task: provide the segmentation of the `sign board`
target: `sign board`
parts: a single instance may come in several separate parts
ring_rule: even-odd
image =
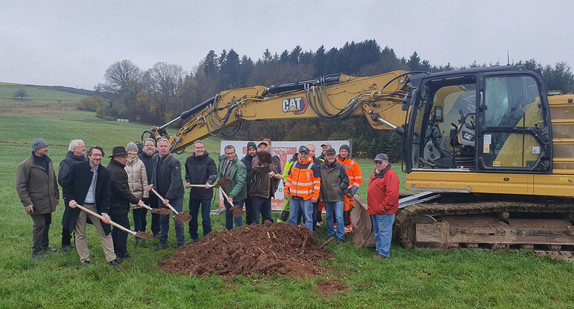
[[[294,154],[298,152],[298,148],[302,145],[308,145],[310,144],[315,145],[316,152],[315,156],[319,157],[321,153],[321,149],[320,145],[326,143],[330,143],[334,149],[338,152],[340,146],[344,144],[351,146],[349,140],[338,140],[334,141],[272,141],[272,147],[271,152],[272,156],[276,155],[280,158],[282,171],[286,162],[291,159]],[[220,153],[224,154],[224,149],[227,145],[231,145],[235,147],[238,158],[241,159],[247,154],[247,143],[250,141],[234,141],[222,140],[220,146]],[[272,197],[271,206],[272,210],[280,211],[283,206],[283,199],[284,195],[283,191],[285,182],[281,181],[273,199]],[[219,201],[220,207],[224,207],[222,194],[220,192]],[[254,141],[257,146],[262,141]]]

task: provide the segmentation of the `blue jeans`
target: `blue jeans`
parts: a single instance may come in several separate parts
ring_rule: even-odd
[[[344,226],[343,211],[344,205],[344,201],[330,202],[326,202],[325,200],[324,204],[326,212],[327,232],[327,236],[330,237],[335,236],[339,239],[344,240],[344,233],[345,235]],[[334,215],[337,225],[336,230],[335,234],[334,228],[334,224],[333,215]]]
[[[195,199],[190,197],[189,204],[189,208],[191,217],[192,217],[189,223],[189,228],[190,238],[195,240],[199,240],[198,229],[198,220],[199,208],[201,207],[202,222],[203,234],[204,237],[212,231],[210,215],[211,205],[211,199]]]
[[[132,210],[134,225],[134,229],[136,232],[141,231],[145,231],[147,223],[146,219],[147,213],[147,209],[145,208],[136,208]]]
[[[169,230],[170,220],[171,215],[160,215],[160,243],[167,244]],[[184,244],[185,240],[184,231],[184,227],[183,223],[174,219],[174,221],[176,236],[177,245],[179,246]],[[181,212],[183,211],[183,197],[178,199],[169,201],[170,203],[176,211]]]
[[[225,210],[225,214],[226,224],[225,222],[226,229],[231,230],[233,229],[233,221],[235,221],[235,224],[236,228],[242,226],[243,224],[242,220],[242,216],[233,216],[230,212],[231,207],[232,207],[228,202],[224,200]],[[240,201],[233,201],[233,206],[238,206],[236,207],[242,208],[244,203],[244,199]]]
[[[313,231],[313,203],[309,200],[304,200],[296,197],[292,197],[290,203],[290,209],[289,224],[294,225],[298,224],[297,220],[299,217],[299,215],[302,211],[306,227]]]
[[[392,231],[395,215],[371,215],[372,222],[375,240],[376,251],[381,255],[386,257],[390,257],[390,250],[392,235]]]
[[[261,223],[268,221],[273,222],[271,215],[271,198],[252,197],[251,207],[252,211],[252,224],[260,224],[259,218],[261,214],[262,219]]]

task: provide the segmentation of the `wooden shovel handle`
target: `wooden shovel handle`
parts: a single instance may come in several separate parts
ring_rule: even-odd
[[[227,195],[223,189],[220,189],[220,190],[229,204],[231,204],[232,207],[233,205],[234,204],[229,201],[230,199],[228,195]]]
[[[154,194],[159,198],[160,198],[160,199],[163,203],[165,200],[156,190],[152,188],[153,189],[151,189]],[[173,208],[173,206],[168,203],[167,205],[176,215],[180,213],[179,212]]]
[[[110,224],[124,231],[125,231],[134,235],[136,235],[136,232],[130,230],[111,220],[109,220]],[[76,205],[77,207],[86,212],[90,214],[99,218],[99,219],[103,219],[103,217],[97,213],[90,210],[81,205],[77,204]]]

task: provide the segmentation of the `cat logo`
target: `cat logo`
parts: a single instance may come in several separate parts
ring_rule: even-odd
[[[303,97],[298,97],[296,98],[284,99],[282,102],[282,109],[284,113],[294,112],[292,113],[295,115],[300,115],[305,113],[308,105],[306,101]]]

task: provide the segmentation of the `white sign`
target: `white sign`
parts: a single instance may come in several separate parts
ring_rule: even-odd
[[[332,147],[336,150],[338,155],[339,147],[345,144],[350,146],[349,140],[338,140],[334,141],[272,141],[272,147],[271,152],[272,156],[277,155],[280,159],[282,172],[286,162],[287,162],[291,159],[294,154],[298,152],[298,148],[303,145],[307,146],[310,144],[315,145],[316,154],[314,155],[317,157],[321,155],[321,144],[330,143]],[[224,149],[227,145],[231,145],[235,147],[238,159],[242,159],[247,153],[247,143],[250,141],[234,141],[222,140],[220,146],[220,153],[224,154]],[[283,181],[281,181],[273,199],[272,200],[272,210],[281,210],[283,206],[283,202],[284,192],[283,194],[284,185]],[[223,197],[220,192],[219,201],[220,207],[223,207]],[[257,146],[262,141],[254,141]]]

